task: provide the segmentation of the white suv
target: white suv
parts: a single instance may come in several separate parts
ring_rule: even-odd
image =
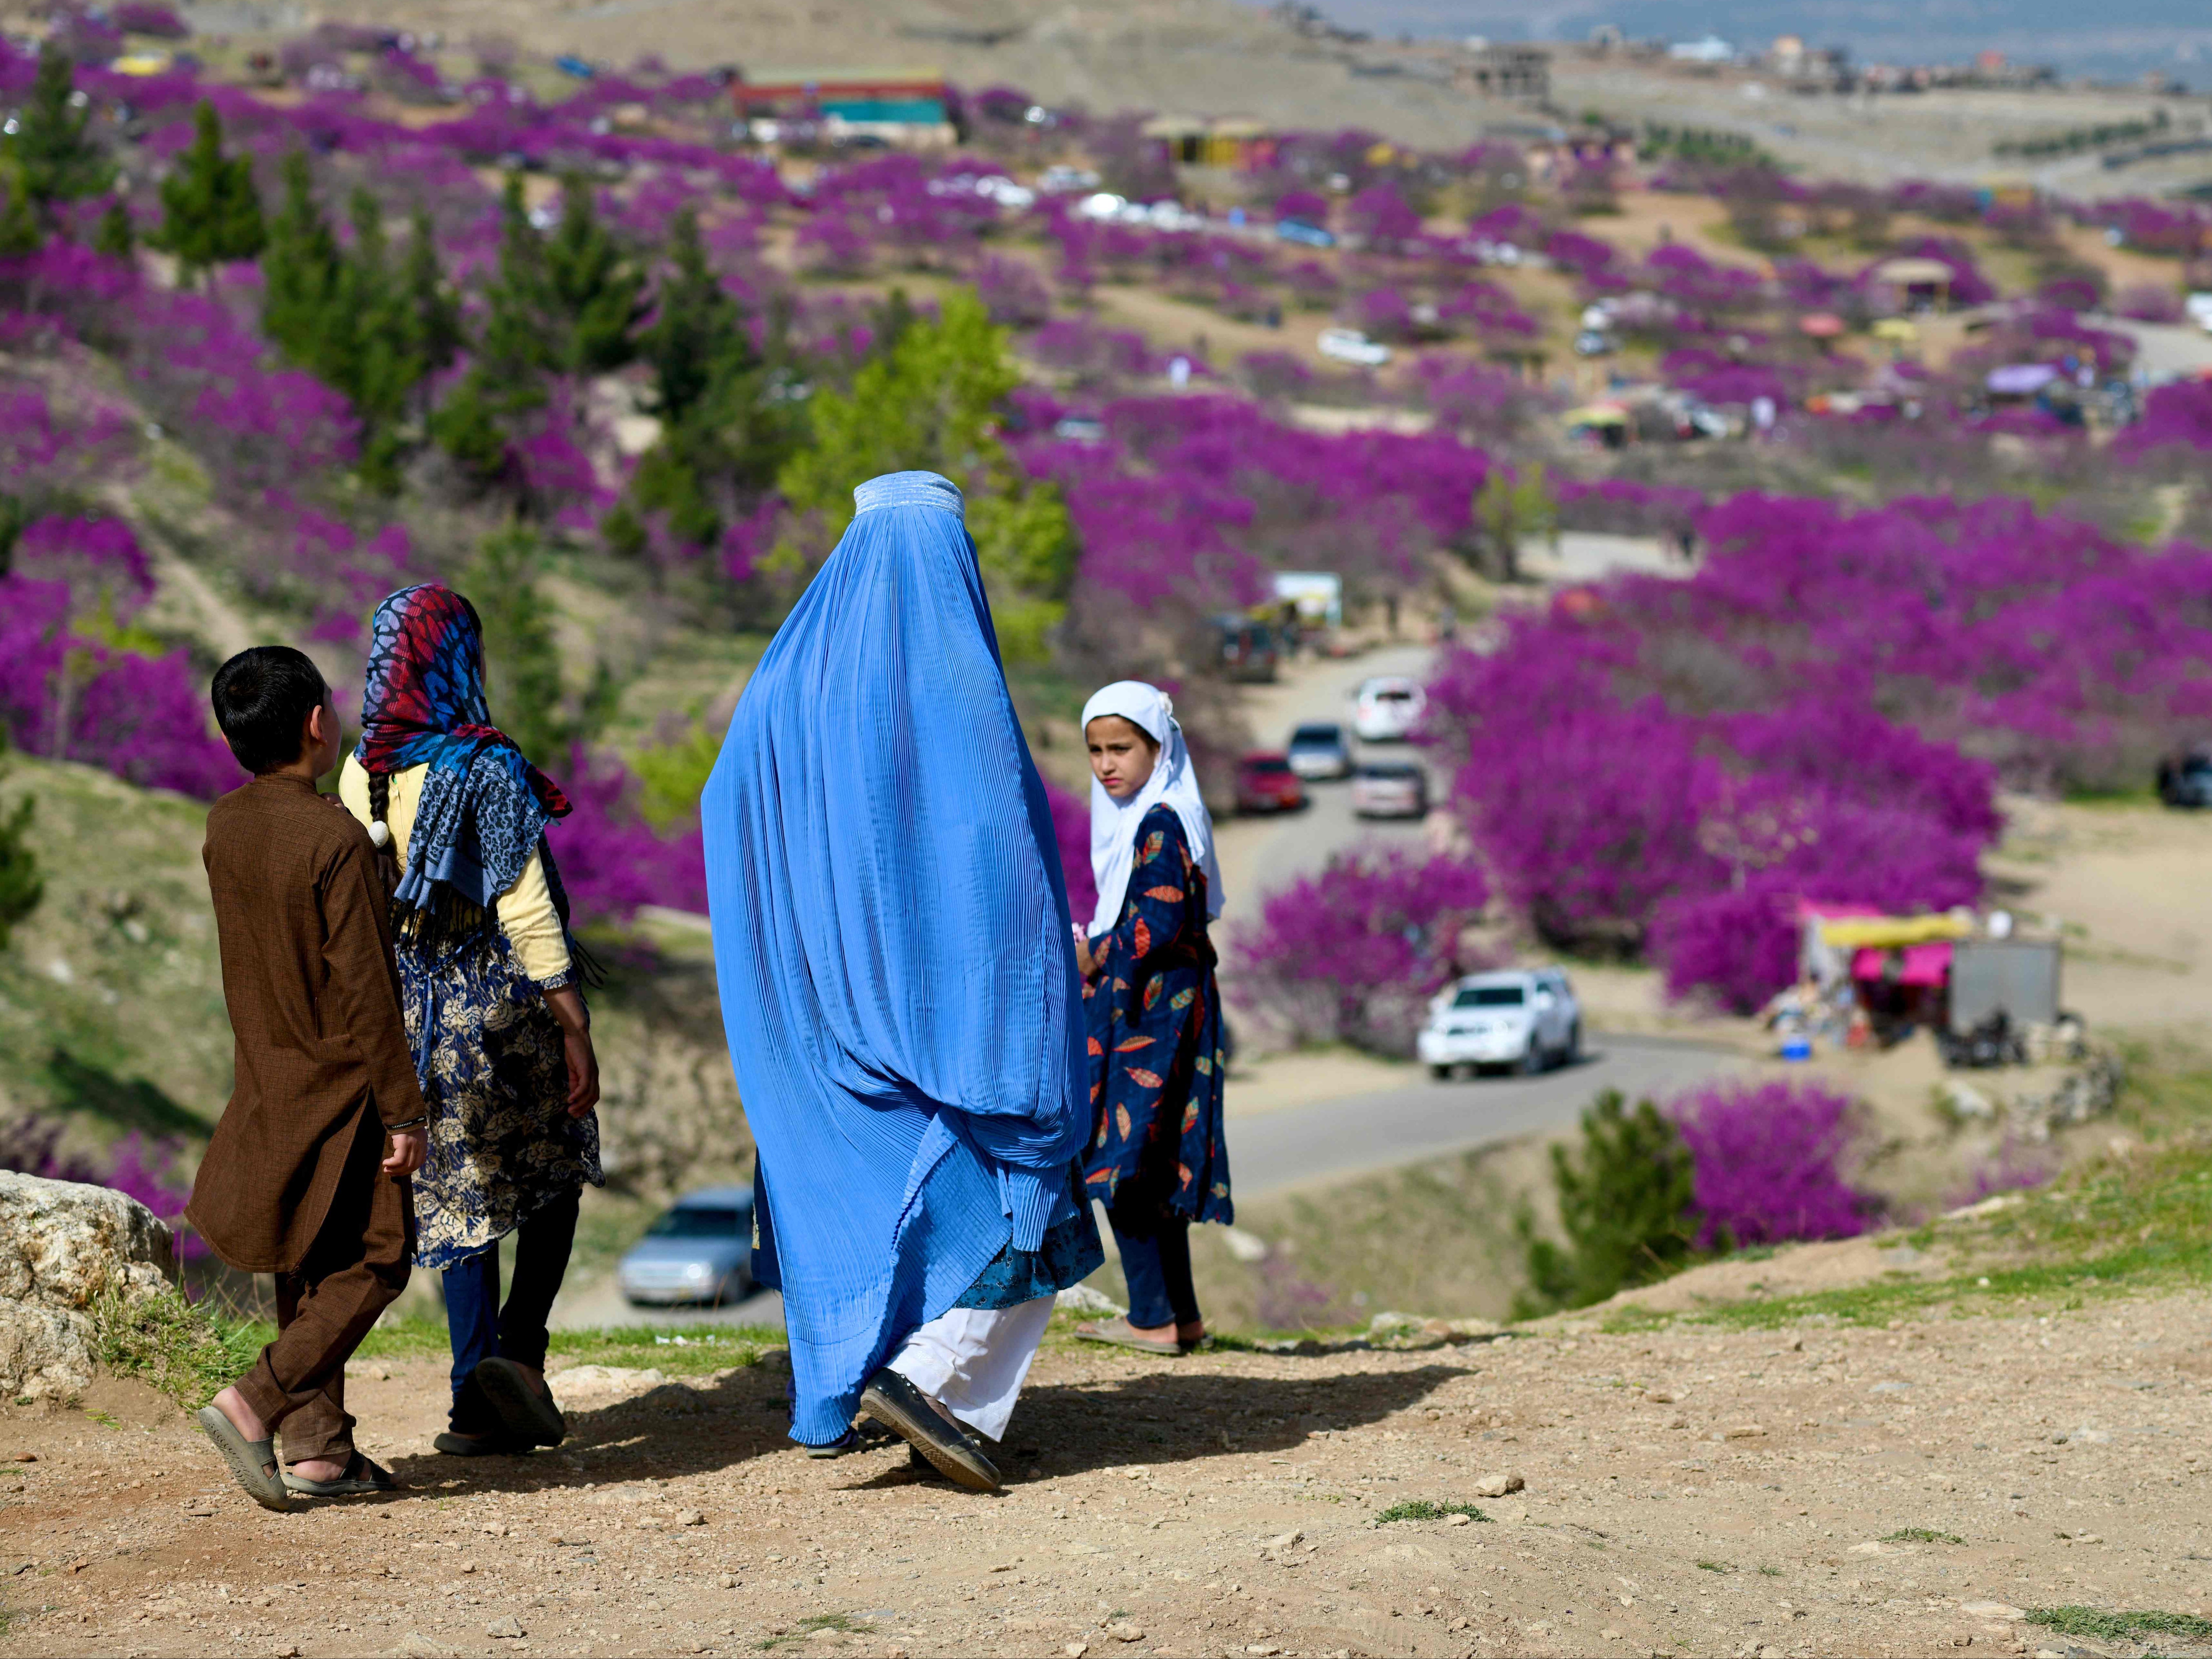
[[[1427,1023],[1419,1039],[1419,1055],[1438,1079],[1451,1076],[1457,1068],[1511,1067],[1528,1075],[1579,1058],[1582,1034],[1579,1006],[1568,978],[1556,969],[1492,971],[1463,977],[1432,1000]]]
[[[1364,681],[1356,693],[1355,731],[1360,740],[1370,742],[1401,741],[1410,737],[1425,709],[1425,694],[1418,681],[1401,677],[1377,677]]]

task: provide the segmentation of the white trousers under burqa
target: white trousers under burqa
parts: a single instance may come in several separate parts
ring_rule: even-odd
[[[886,1364],[968,1425],[994,1441],[1000,1440],[1054,1310],[1056,1297],[1048,1294],[1001,1310],[954,1309],[916,1329]]]

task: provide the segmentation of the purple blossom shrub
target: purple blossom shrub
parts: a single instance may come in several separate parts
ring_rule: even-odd
[[[2161,324],[2179,324],[2185,320],[2185,313],[2181,298],[2172,288],[2157,283],[2135,283],[2121,288],[2115,295],[2113,309],[2119,316],[2134,320]]]
[[[1478,864],[1453,856],[1422,857],[1403,848],[1370,847],[1334,854],[1320,874],[1303,877],[1265,901],[1258,922],[1239,931],[1231,949],[1231,996],[1302,1042],[1348,1042],[1389,1054],[1410,1054],[1429,997],[1456,976],[1484,964],[1460,939],[1488,903],[1489,887]]]
[[[2161,452],[2190,458],[2192,452],[2212,451],[2212,382],[2185,379],[2159,386],[2149,392],[2142,419],[2120,431],[2112,446],[2113,453],[2123,459],[2137,462]]]
[[[243,774],[213,731],[198,677],[184,649],[150,658],[100,638],[96,617],[79,621],[74,615],[70,582],[12,574],[0,580],[0,718],[14,746],[46,758],[89,763],[142,787],[170,788],[204,799],[241,782]]]
[[[2183,547],[2153,554],[2014,502],[1911,500],[1855,515],[1826,503],[1747,495],[1707,512],[1699,526],[1711,550],[1686,581],[1627,577],[1562,595],[1546,613],[1513,619],[1494,653],[1453,655],[1431,689],[1431,737],[1452,767],[1462,811],[1506,898],[1554,942],[1650,955],[1675,994],[1703,993],[1735,1008],[1753,1007],[1790,977],[1792,912],[1800,901],[1861,902],[1902,911],[1968,902],[1979,892],[1978,859],[1997,830],[1990,795],[2000,775],[2020,787],[2098,786],[2145,774],[2152,757],[2212,713],[2212,554]],[[1537,728],[1486,717],[1503,708],[1542,711]]]
[[[653,904],[703,914],[707,908],[702,836],[696,820],[663,836],[655,834],[639,808],[642,786],[635,774],[613,754],[590,752],[578,746],[560,782],[574,811],[550,828],[550,841],[578,921],[626,923],[641,905]]]
[[[975,289],[993,322],[1009,327],[1033,327],[1046,322],[1051,318],[1053,301],[1051,290],[1033,266],[1022,260],[988,255],[977,268],[975,279]]]
[[[190,37],[191,27],[173,8],[157,0],[122,0],[109,9],[109,18],[113,26],[125,33],[168,40],[181,40]]]
[[[1098,901],[1090,852],[1091,808],[1084,795],[1061,787],[1049,780],[1042,781],[1051,815],[1073,921],[1086,928]]]
[[[1727,1081],[1707,1085],[1671,1102],[1667,1111],[1692,1154],[1696,1206],[1703,1221],[1697,1244],[1705,1249],[1856,1237],[1875,1224],[1881,1209],[1879,1199],[1854,1187],[1844,1173],[1856,1128],[1853,1101],[1818,1083],[1777,1081],[1757,1084]]]

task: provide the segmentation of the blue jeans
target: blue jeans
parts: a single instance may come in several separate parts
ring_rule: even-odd
[[[578,1216],[580,1189],[572,1189],[547,1201],[517,1229],[514,1280],[501,1307],[498,1245],[445,1269],[441,1276],[453,1353],[451,1429],[459,1434],[501,1433],[501,1420],[471,1382],[480,1362],[495,1355],[542,1371],[549,1342],[547,1319],[565,1274]]]
[[[1133,1208],[1109,1210],[1108,1215],[1117,1244],[1130,1302],[1127,1321],[1133,1328],[1146,1328],[1199,1322],[1201,1318],[1192,1280],[1188,1219]]]

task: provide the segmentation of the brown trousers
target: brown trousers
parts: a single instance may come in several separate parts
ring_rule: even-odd
[[[380,1315],[404,1289],[415,1243],[410,1180],[384,1175],[380,1167],[386,1142],[373,1101],[362,1111],[354,1145],[325,1220],[300,1267],[275,1278],[279,1336],[263,1349],[254,1369],[235,1384],[247,1404],[265,1424],[280,1426],[287,1464],[323,1459],[343,1464],[353,1455],[355,1419],[343,1409],[344,1365]]]

